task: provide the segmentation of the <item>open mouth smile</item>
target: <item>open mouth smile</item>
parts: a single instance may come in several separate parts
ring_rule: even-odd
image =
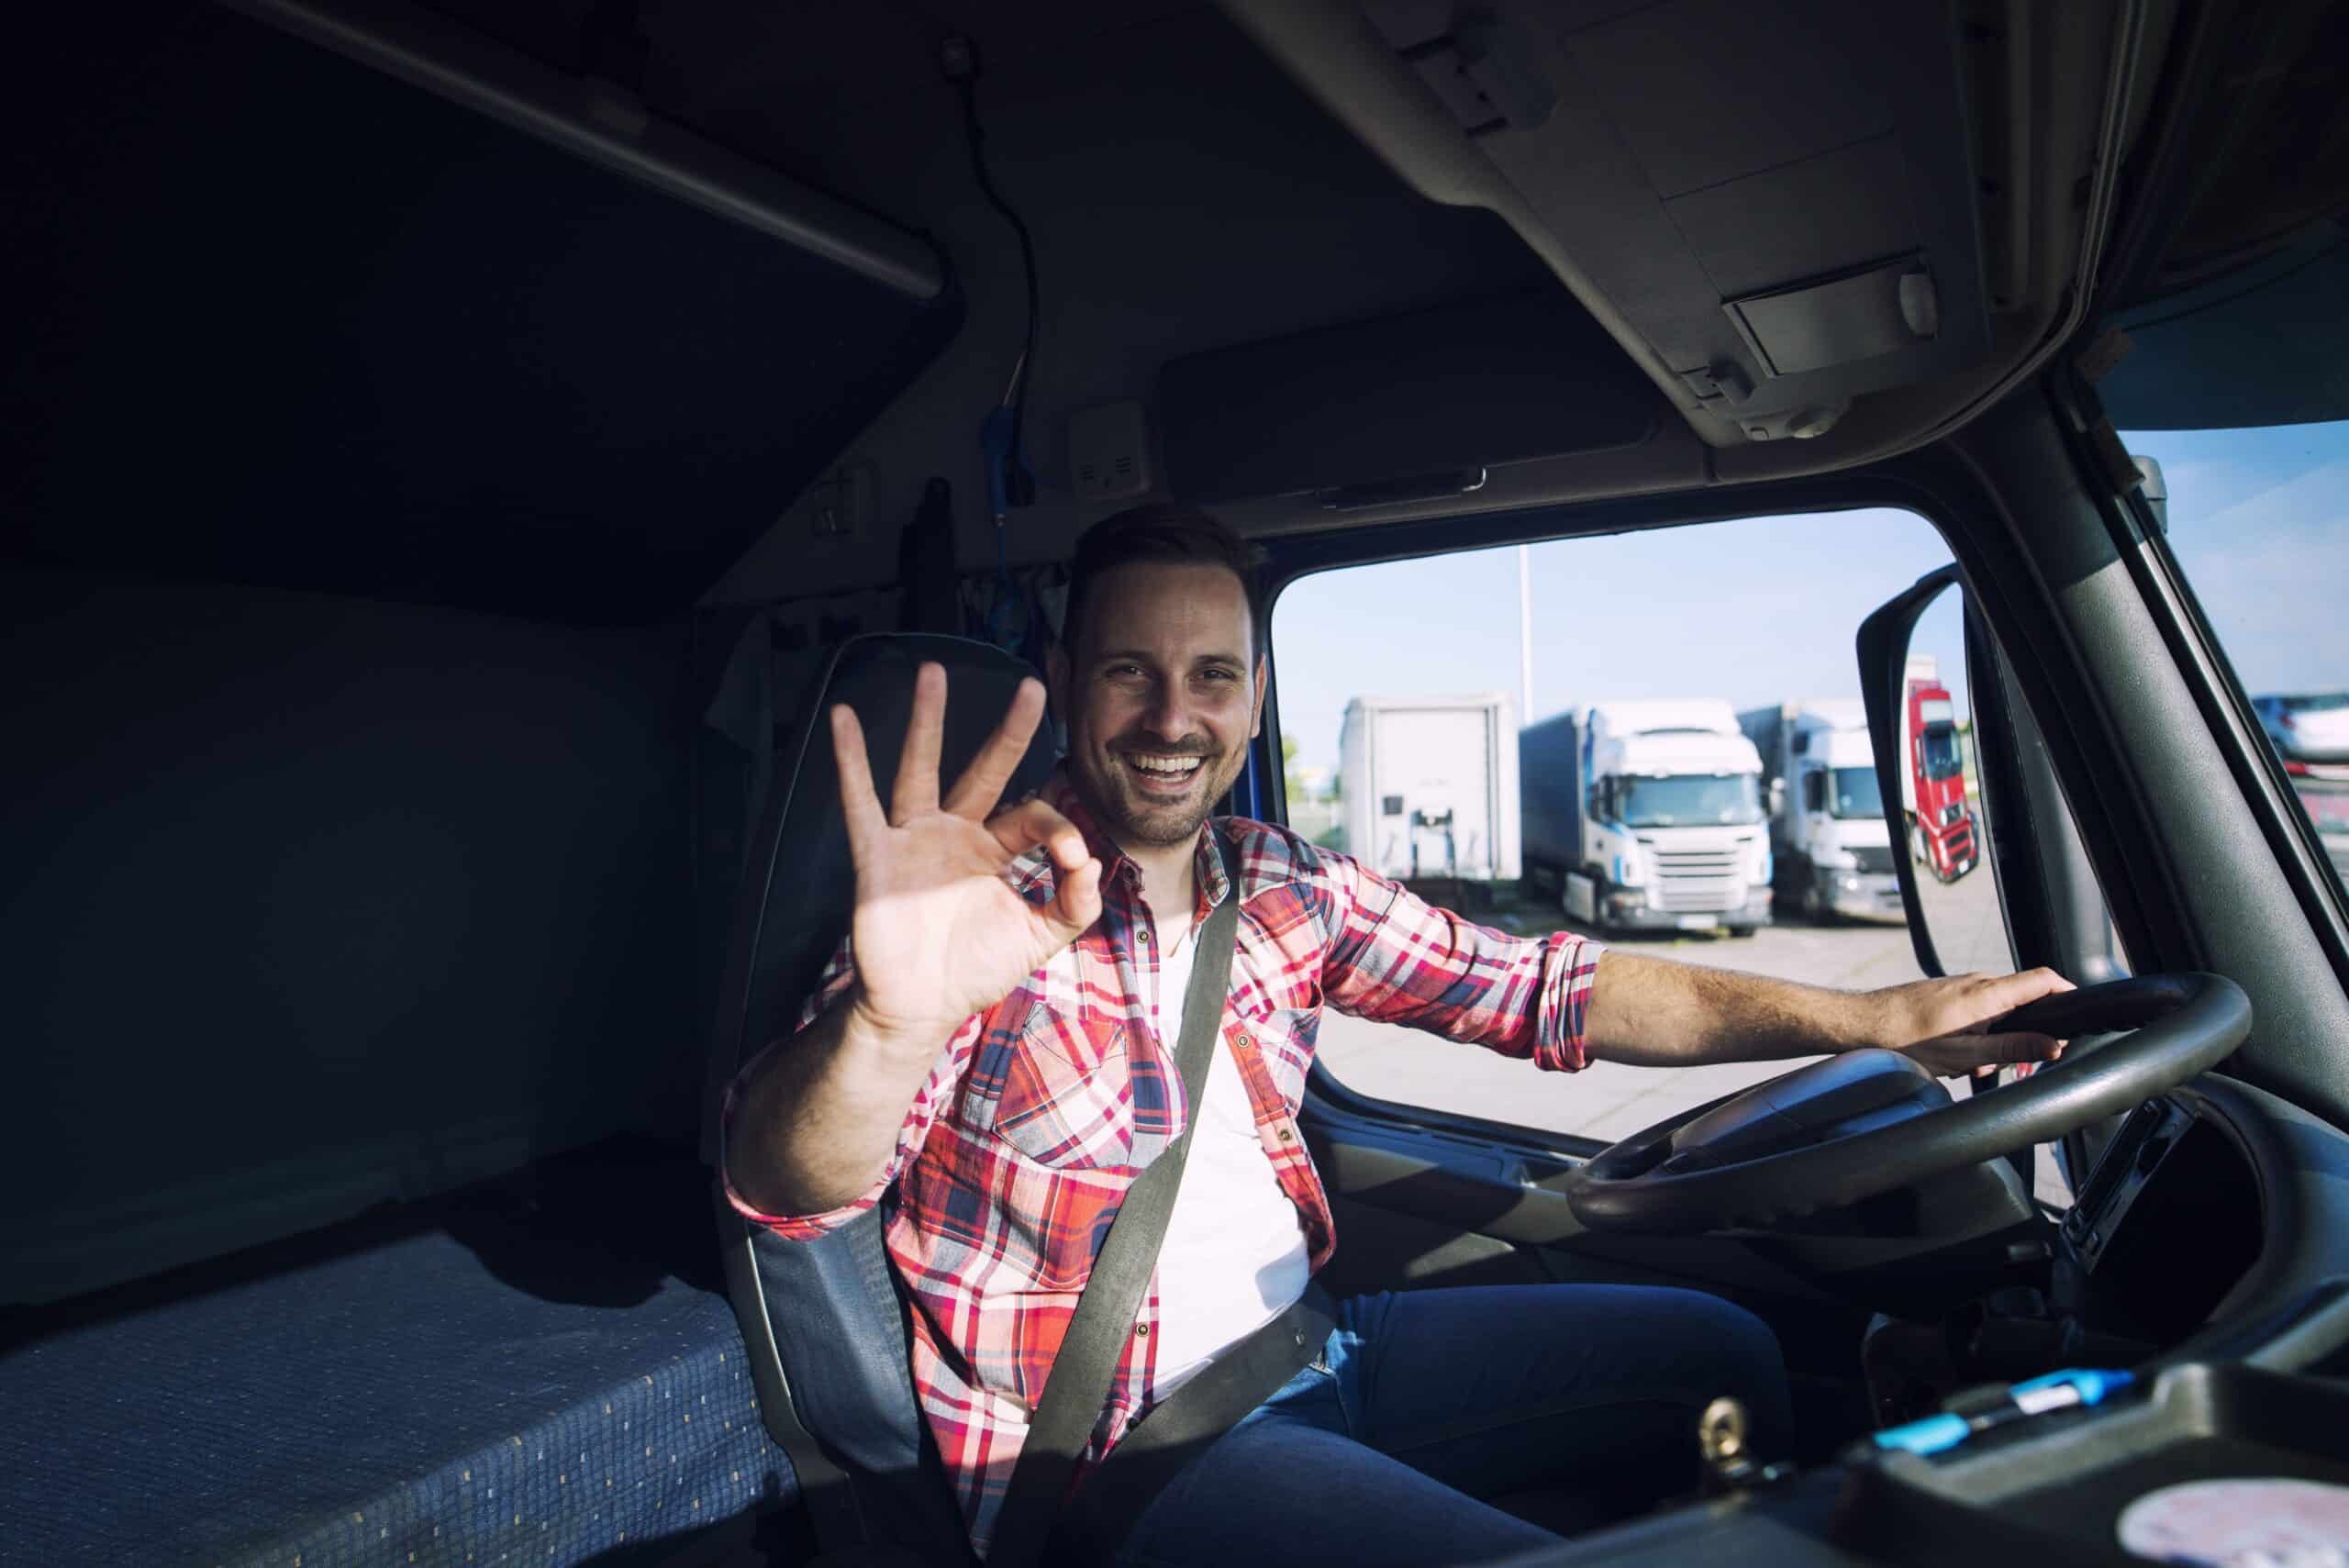
[[[1140,753],[1123,753],[1119,759],[1128,772],[1144,794],[1175,795],[1186,793],[1203,769],[1206,760],[1201,756]]]

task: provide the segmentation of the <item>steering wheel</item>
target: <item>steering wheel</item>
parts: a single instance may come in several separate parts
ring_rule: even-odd
[[[2041,1065],[2032,1076],[1955,1101],[1929,1070],[1899,1051],[1867,1048],[1831,1056],[1729,1097],[1687,1110],[1611,1146],[1575,1172],[1565,1185],[1572,1212],[1593,1230],[1679,1235],[1772,1223],[1841,1206],[2028,1148],[2160,1095],[2227,1057],[2249,1035],[2253,1010],[2242,988],[2218,974],[2184,973],[2120,980],[2041,999],[1991,1024],[1993,1032],[2040,1032],[2064,1039],[2127,1030],[2098,1048]]]

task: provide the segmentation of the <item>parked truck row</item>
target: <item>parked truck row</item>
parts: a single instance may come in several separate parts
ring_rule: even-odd
[[[1455,696],[1356,697],[1347,706],[1341,739],[1340,790],[1344,848],[1385,876],[1478,883],[1523,882],[1558,898],[1565,915],[1602,930],[1707,929],[1750,935],[1783,909],[1810,919],[1901,920],[1903,911],[1876,758],[1862,704],[1854,698],[1791,702],[1738,712],[1719,699],[1609,701],[1581,705],[1520,731],[1506,694],[1482,693]],[[1904,698],[1901,805],[1918,862],[1945,882],[1965,873],[1978,859],[1951,696],[1926,659],[1912,667]]]

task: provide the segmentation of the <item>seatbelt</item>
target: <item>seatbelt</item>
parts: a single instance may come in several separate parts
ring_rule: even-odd
[[[1203,1104],[1204,1091],[1230,990],[1230,969],[1236,940],[1241,888],[1234,855],[1224,832],[1211,824],[1209,830],[1224,872],[1228,893],[1201,926],[1174,1057],[1190,1112],[1184,1131],[1130,1185],[1074,1309],[1019,1456],[986,1555],[987,1568],[1029,1568],[1040,1562],[1110,1389],[1161,1249]]]

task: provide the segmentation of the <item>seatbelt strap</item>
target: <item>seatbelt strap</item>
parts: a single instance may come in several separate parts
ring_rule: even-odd
[[[1205,1087],[1230,991],[1230,968],[1236,942],[1241,887],[1235,859],[1224,830],[1210,822],[1209,829],[1227,883],[1227,894],[1201,926],[1174,1057],[1189,1109],[1184,1132],[1130,1184],[1075,1307],[1019,1453],[986,1555],[987,1568],[1030,1568],[1040,1560],[1106,1402],[1161,1249],[1202,1108]]]

